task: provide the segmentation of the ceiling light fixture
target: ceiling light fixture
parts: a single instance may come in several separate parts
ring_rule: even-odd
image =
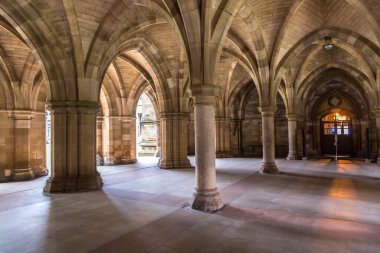
[[[333,49],[334,47],[334,45],[332,41],[331,37],[325,37],[324,40],[325,40],[323,46],[323,47],[325,51],[329,51]]]

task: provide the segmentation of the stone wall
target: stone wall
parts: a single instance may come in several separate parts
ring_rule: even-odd
[[[102,154],[104,158],[104,164],[106,165],[127,164],[136,162],[136,121],[134,117],[122,116],[119,117],[115,116],[112,116],[103,118],[102,137],[102,145],[97,147],[102,149],[102,151],[97,151],[98,154]]]
[[[31,179],[35,177],[43,176],[47,175],[46,162],[45,113],[41,112],[32,112],[28,113],[29,119],[22,120],[22,122],[15,123],[15,117],[13,116],[11,111],[7,112],[0,112],[0,182],[15,180]],[[14,170],[23,170],[21,178],[18,177],[19,173]]]
[[[6,181],[10,181],[12,177],[14,158],[14,121],[9,117],[9,113],[5,112],[0,112],[0,182]]]
[[[46,130],[45,113],[35,113],[31,122],[30,137],[30,165],[36,177],[37,176],[42,176],[46,175]]]

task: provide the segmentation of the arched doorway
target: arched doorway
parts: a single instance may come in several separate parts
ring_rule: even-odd
[[[351,117],[342,113],[336,112],[335,113],[331,113],[321,118],[321,147],[322,155],[334,155],[336,154],[340,156],[352,156],[353,152],[352,148],[353,138],[352,124]]]
[[[137,104],[136,113],[136,129],[137,151],[137,157],[152,157],[156,155],[158,138],[157,137],[157,119],[155,109],[153,104],[146,92],[143,92],[140,97]]]

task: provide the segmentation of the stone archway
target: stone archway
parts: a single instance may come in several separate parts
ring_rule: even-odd
[[[329,155],[346,156],[351,157],[353,153],[353,135],[352,122],[351,117],[346,114],[340,109],[333,109],[331,113],[321,118],[321,130],[320,134],[321,152],[322,155]]]

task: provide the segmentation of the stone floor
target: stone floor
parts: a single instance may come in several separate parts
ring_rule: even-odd
[[[192,195],[194,183],[194,170],[161,170],[155,167],[156,160],[147,160],[134,165],[99,168],[105,184],[103,191],[45,196],[41,192],[46,178],[25,182],[0,184],[0,253],[45,252],[54,253],[65,252],[87,252],[111,253],[123,252],[178,253],[289,252],[333,252],[380,253],[380,167],[375,164],[366,164],[362,162],[341,161],[337,164],[328,160],[308,161],[277,161],[282,174],[266,175],[258,173],[261,160],[243,159],[217,159],[218,185],[226,207],[212,215],[192,210],[187,206]]]

